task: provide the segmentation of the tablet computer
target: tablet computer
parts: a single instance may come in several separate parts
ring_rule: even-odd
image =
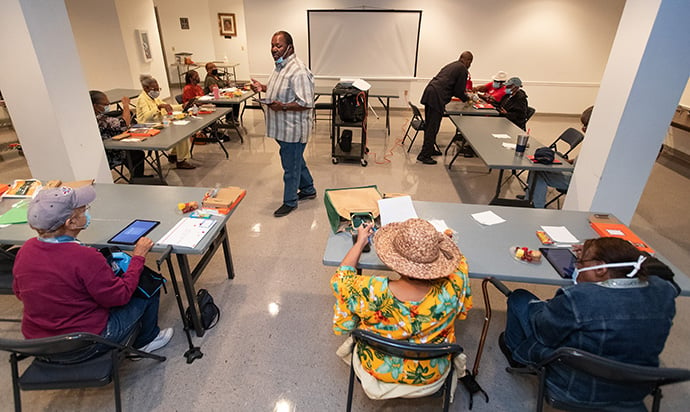
[[[108,243],[118,244],[133,245],[141,238],[153,230],[160,222],[158,221],[136,219],[110,239],[109,238]]]
[[[561,277],[565,279],[571,279],[577,261],[576,257],[569,248],[540,248],[539,250]]]

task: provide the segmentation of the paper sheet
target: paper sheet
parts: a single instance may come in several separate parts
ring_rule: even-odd
[[[126,138],[119,140],[122,142],[141,142],[142,140],[143,139],[135,138]]]
[[[508,149],[515,150],[516,146],[516,144],[514,143],[509,143],[503,142],[502,145],[503,147]]]
[[[442,232],[443,233],[446,229],[450,229],[449,228],[444,220],[440,219],[430,219],[432,220],[428,220],[435,228],[438,232]]]
[[[391,198],[378,200],[378,203],[382,226],[392,222],[403,222],[409,219],[418,217],[418,216],[415,210],[410,196],[402,196]]]
[[[488,226],[505,222],[505,220],[496,214],[492,211],[481,212],[472,214],[473,219],[479,223]]]
[[[509,139],[512,138],[508,135],[506,134],[493,134],[491,135],[495,138],[502,139]]]
[[[562,226],[540,226],[554,242],[559,243],[578,243],[579,241],[566,227]]]
[[[193,248],[195,247],[215,224],[217,220],[207,219],[199,219],[184,217],[157,242],[157,244],[179,246]]]
[[[185,125],[190,123],[190,121],[188,120],[178,120],[171,122],[175,125]]]
[[[199,101],[208,101],[213,100],[213,96],[207,95],[205,95],[198,98]]]

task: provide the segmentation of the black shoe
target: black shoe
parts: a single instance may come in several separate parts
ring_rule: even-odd
[[[298,200],[303,200],[314,199],[317,197],[317,193],[315,192],[311,194],[304,193],[302,192],[298,192]]]
[[[498,339],[499,348],[506,358],[510,366],[514,368],[522,368],[527,366],[514,360],[510,351],[505,342],[503,331],[499,336]]]
[[[516,199],[523,200],[525,200],[526,196],[525,194],[518,194],[520,195],[516,195]]]
[[[431,154],[431,156],[441,156],[443,153],[439,150],[434,149],[434,150]]]
[[[297,206],[291,206],[284,204],[282,206],[277,209],[274,213],[275,218],[276,217],[282,217],[287,215],[291,212],[297,208]]]
[[[172,154],[170,155],[168,155],[168,162],[171,163],[177,163],[177,156]]]
[[[424,164],[431,165],[437,164],[437,161],[433,159],[429,156],[422,156],[420,154],[416,159]]]

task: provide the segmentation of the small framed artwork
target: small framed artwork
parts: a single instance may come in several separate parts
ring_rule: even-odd
[[[137,30],[137,36],[140,46],[144,60],[148,62],[152,60],[152,54],[147,30]]]
[[[234,13],[219,13],[218,15],[220,34],[222,36],[236,36],[236,21]]]
[[[180,26],[182,30],[189,30],[189,19],[186,17],[180,17]]]

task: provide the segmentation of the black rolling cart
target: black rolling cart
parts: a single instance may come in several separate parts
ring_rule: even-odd
[[[359,161],[364,168],[368,163],[365,157],[368,151],[366,146],[367,138],[367,124],[368,92],[360,90],[354,87],[343,87],[337,84],[332,93],[332,112],[331,131],[332,155],[332,163],[337,164],[341,161]],[[355,142],[355,135],[358,130],[360,132],[361,138],[359,142]]]

